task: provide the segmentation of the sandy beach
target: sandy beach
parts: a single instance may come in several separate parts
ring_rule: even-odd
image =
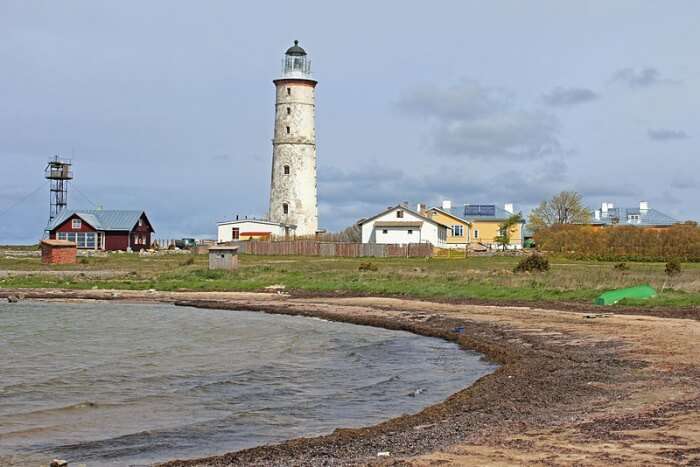
[[[697,344],[700,340],[700,312],[668,317],[673,313],[625,310],[622,315],[609,308],[564,311],[523,307],[441,303],[385,298],[292,297],[283,294],[102,291],[104,290],[0,290],[0,297],[22,294],[26,299],[125,300],[167,302],[201,307],[308,316],[406,331],[447,339],[481,353],[502,367],[453,396],[416,414],[395,418],[369,428],[339,429],[327,436],[300,439],[202,459],[169,461],[165,466],[282,465],[573,465],[700,465],[700,360],[697,355]]]

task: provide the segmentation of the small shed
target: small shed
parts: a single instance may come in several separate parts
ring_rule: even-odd
[[[238,246],[230,245],[216,245],[209,248],[208,266],[210,270],[219,269],[232,271],[238,269]]]
[[[40,246],[41,247],[42,263],[47,264],[77,264],[77,246],[75,242],[64,240],[46,239],[48,240],[42,240]]]

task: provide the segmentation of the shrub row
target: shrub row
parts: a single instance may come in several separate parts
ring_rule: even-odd
[[[560,225],[539,229],[535,234],[535,240],[540,250],[563,255],[578,259],[589,259],[609,261],[665,261],[675,258],[685,261],[700,262],[700,227],[694,221],[663,228],[643,228],[631,226],[615,226],[602,228],[598,227],[575,225]]]

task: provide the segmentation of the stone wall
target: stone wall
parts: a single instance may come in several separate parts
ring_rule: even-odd
[[[315,80],[276,80],[276,106],[271,183],[269,219],[274,222],[297,225],[296,236],[314,235],[318,228],[317,185],[315,130]],[[283,212],[285,203],[288,208],[288,213]]]

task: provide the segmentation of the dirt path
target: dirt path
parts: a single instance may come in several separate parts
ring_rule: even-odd
[[[260,447],[220,456],[190,461],[171,461],[168,466],[261,465],[353,465],[364,464],[429,466],[438,465],[700,465],[700,321],[628,314],[596,314],[517,307],[448,304],[384,298],[293,298],[275,294],[126,292],[122,291],[43,291],[23,291],[32,297],[115,299],[166,301],[211,308],[240,309],[309,316],[397,329],[453,340],[482,353],[502,365],[497,371],[444,401],[417,414],[398,418],[364,429],[338,430],[331,435]],[[13,292],[0,289],[0,297]],[[389,451],[389,457],[377,455]]]

